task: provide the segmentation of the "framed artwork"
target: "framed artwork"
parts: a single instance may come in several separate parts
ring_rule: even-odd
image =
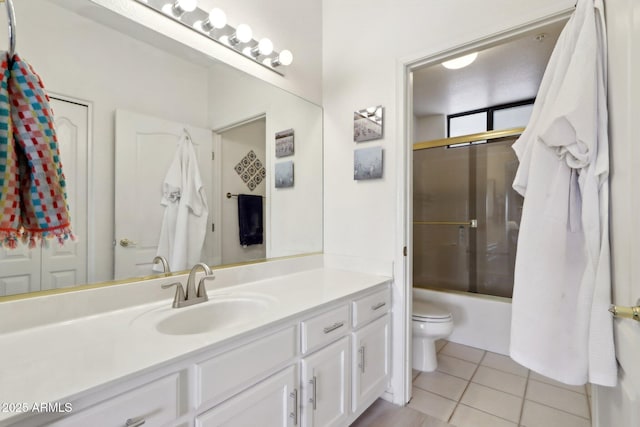
[[[363,180],[378,179],[382,178],[383,172],[383,152],[382,147],[372,147],[368,148],[356,149],[354,152],[354,180]]]
[[[354,142],[360,142],[381,139],[383,135],[383,106],[377,106],[375,107],[371,107],[354,112]]]
[[[275,188],[286,188],[294,186],[294,168],[293,161],[286,161],[288,162],[275,163]]]
[[[275,143],[276,157],[278,158],[292,156],[294,153],[294,129],[289,129],[275,133]]]

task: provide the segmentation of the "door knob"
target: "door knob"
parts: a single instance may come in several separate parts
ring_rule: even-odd
[[[625,307],[613,305],[610,306],[609,311],[616,317],[624,318],[633,319],[640,322],[640,299],[639,299],[636,306],[632,307]]]
[[[135,246],[137,243],[126,238],[124,238],[120,240],[120,246],[124,247],[128,247]]]

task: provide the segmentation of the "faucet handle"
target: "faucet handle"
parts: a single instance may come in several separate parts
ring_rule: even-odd
[[[205,283],[206,280],[214,280],[216,276],[210,275],[205,275],[199,282],[197,292],[197,297],[202,298],[206,301],[208,298]]]
[[[184,288],[181,282],[175,282],[173,283],[167,284],[163,284],[162,283],[161,288],[166,289],[171,287],[176,286],[176,292],[174,298],[173,305],[171,305],[175,308],[178,308],[186,299]]]

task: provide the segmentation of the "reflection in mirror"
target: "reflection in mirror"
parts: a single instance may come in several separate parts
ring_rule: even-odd
[[[73,225],[78,242],[59,248],[55,245],[30,251],[23,247],[13,251],[0,250],[0,296],[17,294],[155,274],[152,268],[163,218],[162,185],[181,137],[186,130],[193,140],[208,207],[203,249],[199,259],[211,265],[322,251],[322,108],[280,89],[184,47],[184,54],[162,45],[169,42],[160,35],[144,34],[144,41],[132,36],[142,34],[135,22],[104,12],[95,3],[61,0],[35,0],[15,3],[18,27],[17,52],[32,64],[52,97],[64,171],[67,178]],[[226,198],[226,193],[263,196],[263,243],[242,247],[239,237],[238,198]],[[273,171],[276,163],[275,134],[288,128],[295,131],[296,145],[292,159],[296,165],[295,187],[274,188]],[[255,157],[250,179],[234,170],[252,151]],[[0,32],[0,44],[7,46],[6,32]],[[6,16],[0,16],[0,28],[5,28]]]

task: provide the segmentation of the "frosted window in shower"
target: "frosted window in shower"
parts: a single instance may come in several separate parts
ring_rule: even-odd
[[[530,118],[533,108],[533,104],[529,104],[525,105],[495,110],[493,114],[493,129],[501,130],[502,129],[508,129],[522,127],[526,127]]]
[[[487,131],[487,111],[470,114],[449,118],[449,137],[453,137],[483,132]]]

